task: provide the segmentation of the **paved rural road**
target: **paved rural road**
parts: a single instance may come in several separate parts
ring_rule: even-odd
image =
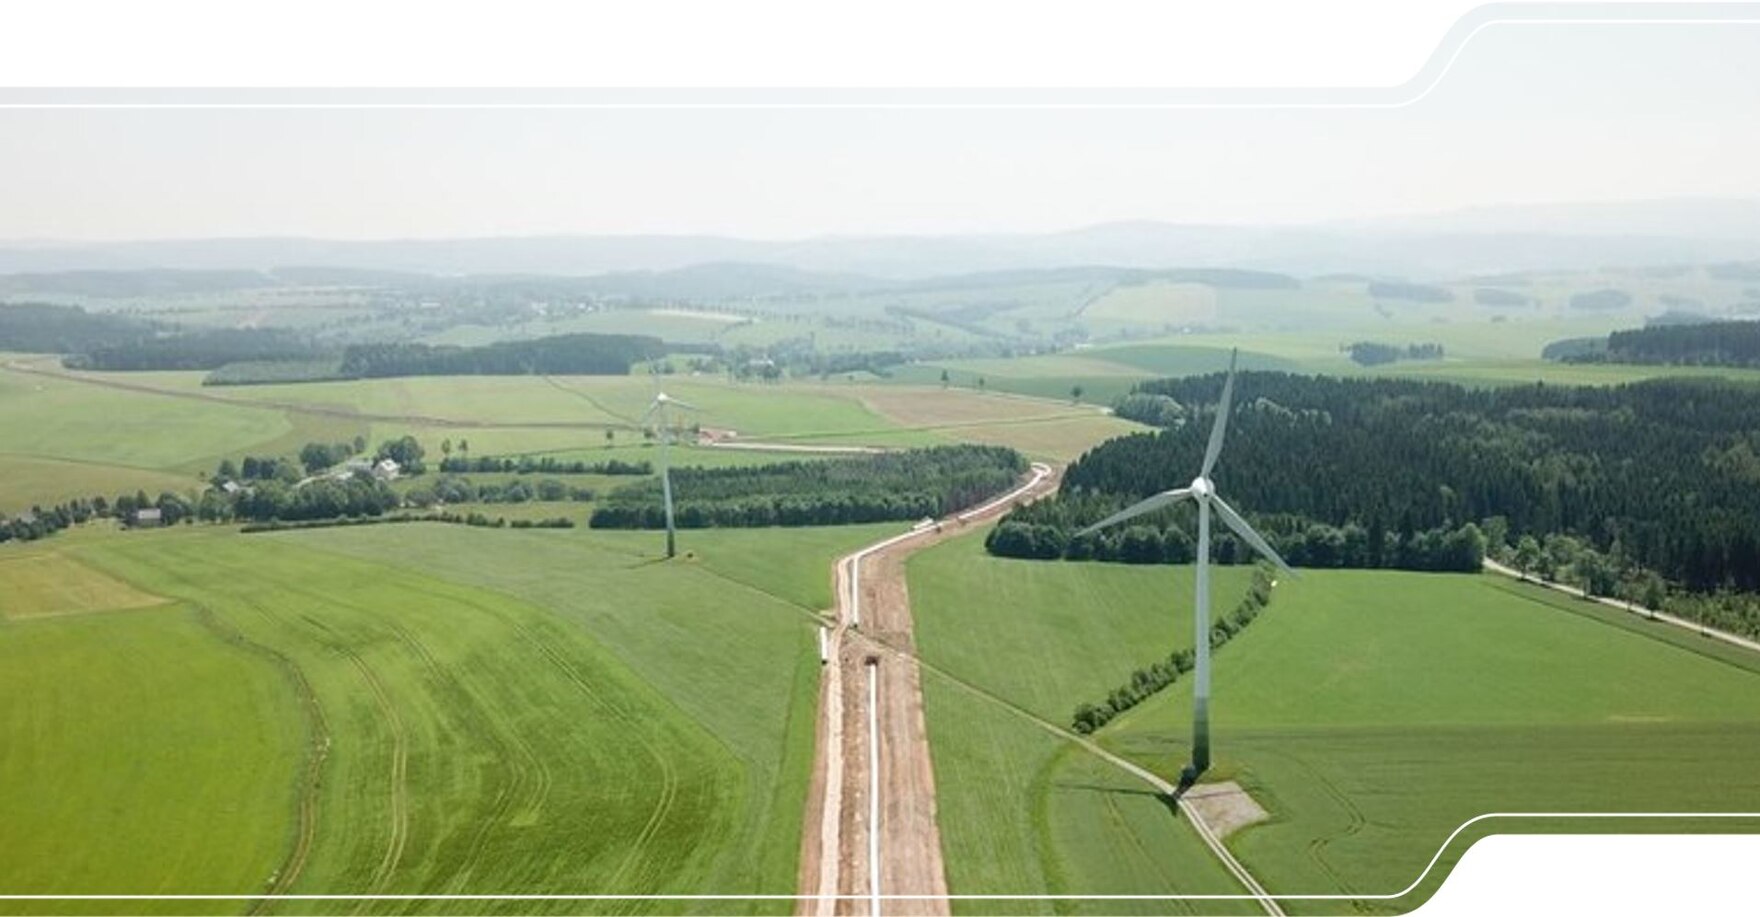
[[[1628,611],[1634,614],[1651,618],[1756,652],[1760,652],[1760,642],[1704,626],[1696,622],[1656,610],[1606,597],[1595,597],[1593,600],[1610,607]],[[1529,577],[1517,570],[1486,558],[1483,565],[1487,570],[1514,578],[1520,579],[1580,598],[1586,597],[1581,589],[1563,584]]]
[[[828,660],[822,679],[814,772],[805,817],[799,886],[802,896],[799,913],[830,916],[876,914],[874,894],[931,896],[923,900],[891,900],[878,903],[883,914],[948,915],[947,889],[935,805],[935,788],[923,711],[919,669],[914,657],[903,563],[911,553],[965,531],[1006,511],[1014,503],[1051,492],[1058,478],[1051,467],[1035,463],[1029,478],[1019,487],[993,501],[932,526],[895,536],[840,559],[833,569],[837,601],[835,621],[826,633]],[[908,652],[887,652],[897,646]]]

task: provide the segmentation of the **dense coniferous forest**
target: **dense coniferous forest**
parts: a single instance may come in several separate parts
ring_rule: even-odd
[[[349,378],[376,378],[419,375],[518,375],[541,374],[626,375],[633,363],[660,358],[667,350],[660,338],[631,335],[608,335],[581,333],[538,338],[532,340],[499,342],[476,347],[433,346],[415,343],[360,344],[346,348],[339,373]]]
[[[677,525],[684,528],[789,526],[845,524],[938,517],[973,506],[1009,488],[1026,468],[1026,460],[1013,450],[996,446],[956,445],[843,459],[795,461],[753,467],[681,468],[671,471]],[[657,478],[625,486],[611,493],[593,512],[589,524],[595,528],[659,528],[665,526],[660,483]]]
[[[1263,527],[1293,563],[1349,564],[1356,556],[1367,566],[1427,565],[1453,570],[1483,535],[1466,524],[1498,519],[1492,551],[1528,536],[1571,535],[1617,562],[1652,570],[1693,591],[1760,589],[1760,388],[1717,380],[1656,380],[1613,387],[1534,386],[1471,389],[1445,383],[1382,379],[1344,379],[1252,372],[1240,374],[1225,454],[1215,477],[1225,499]],[[1222,376],[1143,382],[1137,393],[1162,395],[1204,412],[1178,428],[1117,438],[1090,451],[1066,471],[1059,497],[1015,510],[1007,521],[1037,526],[1038,540],[1062,538],[1063,551],[1037,546],[1036,556],[1081,556],[1084,542],[1067,537],[1079,527],[1154,491],[1183,486],[1199,468]],[[1188,530],[1162,536],[1162,560],[1179,558]],[[1165,534],[1182,509],[1143,517],[1142,524]],[[991,550],[1011,552],[999,527]],[[1140,544],[1134,556],[1146,556],[1154,545]]]
[[[92,348],[116,346],[149,336],[155,332],[155,325],[135,319],[103,313],[89,313],[77,307],[29,303],[0,304],[0,351],[35,353],[60,353],[81,352]]]
[[[1653,324],[1645,328],[1612,332],[1605,340],[1605,346],[1576,351],[1561,351],[1556,356],[1566,362],[1596,362],[1638,364],[1701,365],[1740,367],[1760,367],[1760,321],[1726,321],[1691,324]]]
[[[124,343],[92,347],[66,358],[63,363],[70,368],[117,371],[212,370],[230,363],[245,361],[307,361],[319,356],[319,349],[304,335],[285,329],[233,329],[217,328],[158,336],[148,336]]]

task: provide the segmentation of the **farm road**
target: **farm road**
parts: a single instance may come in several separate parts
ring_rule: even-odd
[[[923,711],[920,674],[926,669],[1087,750],[1171,796],[1176,788],[1159,776],[957,678],[921,663],[915,654],[904,566],[909,555],[999,516],[1016,503],[1055,491],[1059,474],[1046,465],[1035,465],[1031,477],[1015,490],[987,504],[934,526],[897,535],[840,559],[834,567],[837,614],[826,635],[828,663],[823,676],[814,770],[805,818],[797,913],[833,917],[879,913],[945,915],[950,909],[936,813],[934,776]],[[1269,914],[1281,916],[1282,911],[1195,810],[1183,799],[1178,805],[1204,842]],[[879,740],[870,743],[870,670],[875,681],[873,721]]]

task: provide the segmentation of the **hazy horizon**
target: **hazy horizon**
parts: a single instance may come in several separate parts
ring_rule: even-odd
[[[1530,25],[1485,30],[1422,101],[1394,108],[1036,108],[498,108],[366,110],[339,108],[0,108],[10,142],[0,152],[0,239],[72,243],[227,238],[398,240],[595,235],[708,235],[771,241],[858,236],[1036,233],[1133,220],[1201,226],[1295,228],[1481,209],[1684,199],[1760,199],[1760,120],[1746,115],[1760,108],[1760,28],[1726,25]]]

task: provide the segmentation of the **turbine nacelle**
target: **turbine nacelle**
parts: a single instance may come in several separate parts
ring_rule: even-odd
[[[1192,480],[1187,489],[1193,498],[1201,501],[1208,500],[1215,492],[1214,484],[1206,477],[1201,475]]]

